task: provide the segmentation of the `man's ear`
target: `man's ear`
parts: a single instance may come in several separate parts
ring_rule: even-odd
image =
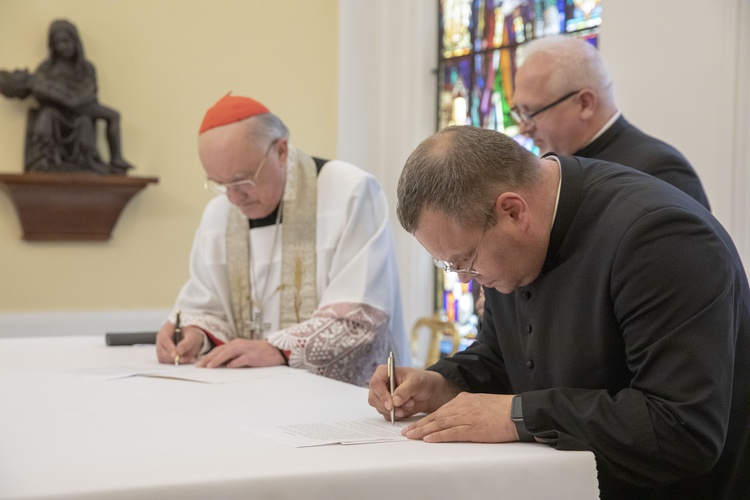
[[[517,221],[524,213],[527,209],[527,205],[526,202],[521,195],[513,192],[505,192],[498,196],[495,205],[495,209],[498,220],[502,220],[502,218],[510,218]]]
[[[597,93],[591,89],[586,88],[581,91],[578,97],[580,104],[580,112],[582,120],[590,120],[595,114],[599,105],[599,99]]]
[[[528,232],[530,224],[530,213],[528,204],[522,195],[512,192],[506,192],[497,197],[495,208],[497,219],[497,224],[510,234],[512,232],[516,234]]]
[[[279,157],[280,164],[285,166],[287,161],[288,155],[288,138],[279,138],[276,146]]]

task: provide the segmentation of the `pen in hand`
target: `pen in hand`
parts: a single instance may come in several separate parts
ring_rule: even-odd
[[[180,320],[181,312],[179,309],[176,314],[176,321],[173,333],[173,341],[175,346],[182,341],[183,337],[182,330],[180,326]],[[174,360],[175,366],[179,366],[180,358],[179,354],[176,354]]]
[[[388,364],[387,366],[390,394],[392,398],[394,393],[395,387],[395,365],[393,352],[391,351],[388,358]],[[390,416],[391,424],[394,425],[395,419],[395,409],[392,403],[391,407]]]

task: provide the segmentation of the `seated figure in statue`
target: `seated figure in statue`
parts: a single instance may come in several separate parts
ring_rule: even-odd
[[[119,112],[98,103],[96,73],[93,65],[85,59],[82,44],[76,27],[67,20],[56,20],[51,24],[48,35],[49,58],[41,63],[35,73],[30,75],[23,70],[0,72],[0,92],[9,97],[23,98],[31,94],[38,101],[39,107],[30,109],[26,140],[25,167],[26,172],[39,171],[47,172],[86,171],[107,174],[123,174],[132,166],[123,158],[121,150]],[[110,163],[103,162],[96,147],[96,120],[104,120],[106,124],[106,134],[110,152]]]

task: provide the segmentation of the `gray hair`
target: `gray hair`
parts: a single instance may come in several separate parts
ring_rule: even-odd
[[[271,113],[264,113],[247,119],[246,122],[248,125],[248,132],[252,140],[263,143],[269,143],[277,139],[282,138],[288,139],[290,134],[288,129],[284,123],[275,115]]]
[[[468,126],[452,126],[445,128],[422,142],[407,159],[399,180],[397,190],[397,216],[404,229],[413,234],[416,230],[423,209],[434,209],[449,215],[468,227],[482,227],[489,220],[491,224],[495,223],[494,213],[491,209],[499,195],[504,191],[528,188],[539,176],[539,159],[511,138],[496,131]]]
[[[554,93],[559,95],[589,87],[599,94],[600,98],[609,104],[614,106],[614,99],[610,77],[598,50],[594,46],[582,39],[560,35],[556,36],[539,38],[519,48],[520,55],[523,60],[521,66],[528,60],[540,54],[548,55],[550,68],[549,89]]]

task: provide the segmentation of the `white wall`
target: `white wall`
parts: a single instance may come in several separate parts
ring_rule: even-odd
[[[685,154],[700,174],[715,214],[733,236],[746,266],[750,266],[750,175],[746,172],[750,156],[750,3],[745,0],[718,0],[710,3],[699,0],[605,0],[603,7],[603,21],[600,43],[601,52],[613,76],[618,102],[628,119],[647,132],[673,144]],[[384,182],[391,204],[395,211],[395,185],[405,159],[414,147],[435,129],[437,37],[437,0],[382,0],[375,2],[340,0],[339,117],[339,155],[354,162],[368,165]],[[402,230],[394,218],[407,328],[417,317],[432,314],[433,290],[431,262],[412,237]]]
[[[430,257],[412,237],[401,228],[395,216],[397,179],[406,159],[419,142],[436,131],[437,5],[436,0],[379,0],[375,2],[356,0],[339,0],[339,92],[338,139],[339,157],[365,167],[379,178],[389,199],[400,270],[406,328],[410,329],[417,317],[432,315],[434,306],[433,291],[434,268]]]
[[[737,43],[738,48],[735,61],[738,73],[735,91],[734,138],[732,166],[732,221],[730,229],[734,239],[742,254],[746,272],[750,266],[750,175],[748,171],[750,167],[750,2],[738,0],[739,4],[736,29],[738,34]]]
[[[707,192],[714,214],[730,232],[742,254],[745,265],[750,265],[749,205],[750,179],[747,174],[748,156],[748,118],[750,114],[748,74],[750,70],[750,39],[747,32],[750,27],[750,11],[747,0],[718,0],[709,3],[696,0],[606,0],[603,9],[603,25],[600,48],[614,81],[616,98],[626,117],[643,130],[672,144],[682,151],[697,170]]]
[[[36,336],[77,335],[101,335],[108,332],[133,332],[156,331],[167,316],[169,309],[160,310],[134,310],[124,311],[120,310],[75,312],[10,313],[0,314],[0,338],[21,336],[26,337]]]

